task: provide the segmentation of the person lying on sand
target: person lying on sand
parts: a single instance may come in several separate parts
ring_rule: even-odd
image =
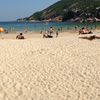
[[[93,36],[89,36],[79,37],[80,38],[90,40],[96,39],[100,39],[100,36],[92,35]]]
[[[82,34],[92,34],[91,30],[90,32],[89,29],[83,27],[83,28],[79,30],[79,35]]]
[[[20,32],[20,35],[18,35],[17,34],[16,39],[25,39],[22,32],[21,34]]]

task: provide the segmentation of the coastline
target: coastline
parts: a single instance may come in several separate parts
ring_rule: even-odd
[[[1,0],[0,13],[0,100],[100,100],[100,0],[46,0],[48,1],[42,0],[39,1],[35,0],[28,0],[14,1],[6,0],[8,1]]]

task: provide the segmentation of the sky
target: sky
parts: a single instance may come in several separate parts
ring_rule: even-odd
[[[48,7],[58,1],[60,0],[0,0],[0,21],[13,21],[19,18],[29,17],[31,15],[37,11],[40,11]]]

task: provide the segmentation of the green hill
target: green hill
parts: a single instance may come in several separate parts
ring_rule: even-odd
[[[100,0],[61,0],[59,1],[47,8],[39,12],[34,13],[34,14],[29,17],[22,19],[25,20],[29,21],[33,20],[44,21],[42,20],[47,21],[64,21],[69,20],[78,21],[76,20],[83,21],[90,20],[90,21],[98,19],[100,19]]]

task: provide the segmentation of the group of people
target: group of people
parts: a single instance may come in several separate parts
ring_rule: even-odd
[[[54,30],[51,26],[49,30],[44,32],[43,34],[43,38],[53,38],[53,35],[52,35],[54,32]],[[25,39],[25,36],[24,38],[23,33],[21,33],[15,37],[17,38],[15,39]],[[58,37],[58,31],[56,31],[56,37]],[[42,34],[42,31],[41,32]]]
[[[95,35],[97,34],[92,34],[94,33],[92,32],[88,29],[83,27],[83,28],[79,30],[79,35],[84,34],[91,34],[93,35],[86,35],[78,38],[80,38],[90,40],[96,39],[100,39],[100,36]]]
[[[43,34],[43,38],[53,38],[53,35],[51,35],[55,32],[54,31],[53,27],[50,27],[50,29],[45,31]],[[58,31],[56,31],[56,37],[58,37]]]
[[[95,34],[92,33],[94,32],[92,32],[88,29],[83,27],[83,28],[79,30],[79,35],[84,34],[93,34],[91,35],[87,35],[83,36],[83,35],[79,37],[79,38],[91,40],[96,39],[100,39],[100,36],[99,36]],[[51,26],[49,30],[44,32],[43,34],[43,38],[53,38],[53,36],[54,30]],[[15,39],[25,39],[25,36],[24,38],[23,33],[21,33],[15,37],[17,38]],[[58,37],[58,29],[56,32],[56,37]]]

